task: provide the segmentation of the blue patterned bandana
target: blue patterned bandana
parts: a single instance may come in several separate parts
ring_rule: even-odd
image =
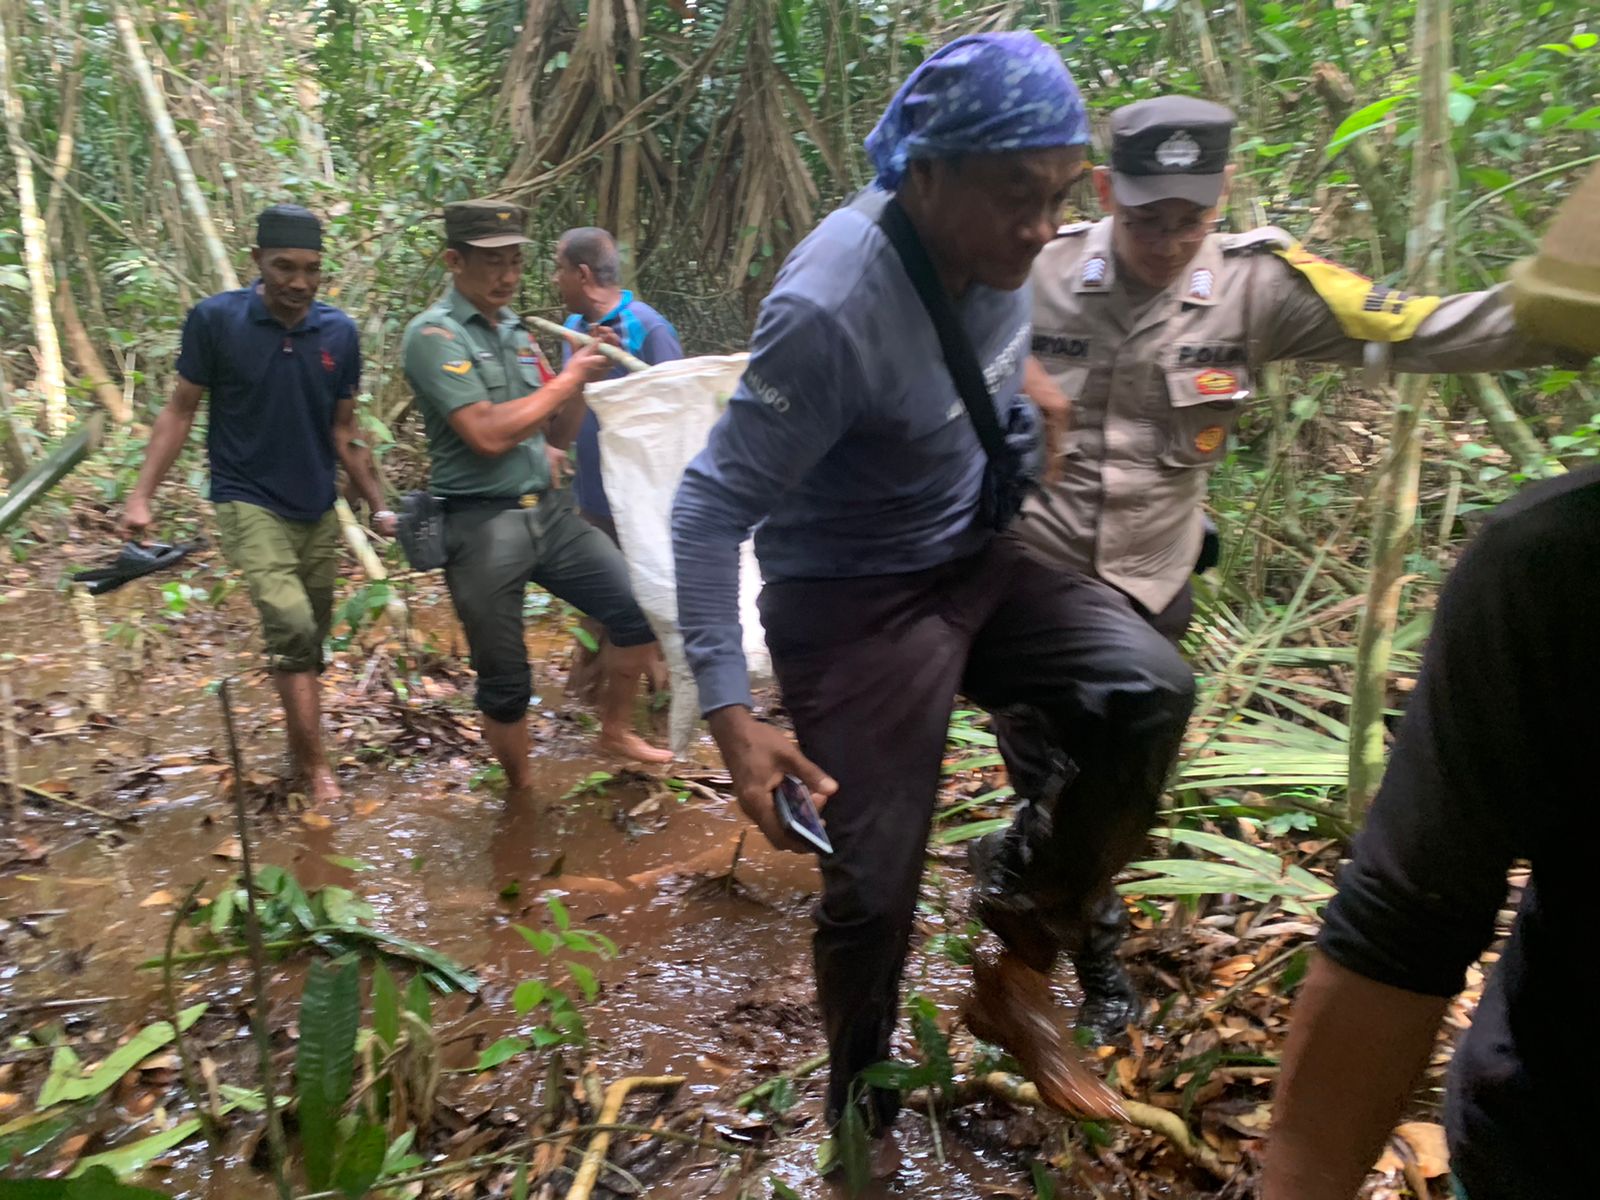
[[[889,191],[898,188],[910,160],[1088,144],[1091,136],[1082,96],[1058,54],[1029,31],[970,35],[949,43],[920,64],[895,95],[864,144],[880,185]]]

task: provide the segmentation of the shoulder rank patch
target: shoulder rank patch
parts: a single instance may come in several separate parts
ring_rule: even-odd
[[[463,359],[459,359],[446,362],[440,365],[445,372],[459,376],[467,374],[472,368],[471,362]]]
[[[1209,300],[1213,297],[1214,283],[1214,276],[1212,271],[1206,268],[1199,268],[1194,271],[1191,278],[1189,293],[1189,298],[1197,300]]]
[[[1097,255],[1085,260],[1082,266],[1081,282],[1083,286],[1092,287],[1097,287],[1104,284],[1107,272],[1107,261],[1104,257]]]
[[[448,341],[455,341],[455,335],[449,330],[441,326],[435,325],[425,325],[420,328],[420,335],[440,337]]]
[[[1288,249],[1275,251],[1280,257],[1303,275],[1336,318],[1347,336],[1367,342],[1392,343],[1410,339],[1420,325],[1440,304],[1440,297],[1414,295],[1390,289],[1355,271],[1311,253],[1297,242]]]
[[[1224,236],[1220,246],[1224,254],[1255,253],[1288,250],[1298,244],[1292,235],[1277,227],[1265,226],[1253,230]]]

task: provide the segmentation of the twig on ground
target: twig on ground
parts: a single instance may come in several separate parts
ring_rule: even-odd
[[[767,1096],[780,1080],[796,1081],[813,1074],[828,1064],[829,1056],[825,1053],[804,1061],[790,1071],[772,1077],[742,1094],[735,1100],[735,1107],[742,1109],[750,1106]]]
[[[204,885],[204,879],[196,881],[176,908],[168,927],[165,942],[166,965],[163,971],[163,992],[168,1018],[174,1032],[174,1047],[179,1060],[181,1078],[186,1091],[195,1105],[214,1160],[222,1148],[222,1132],[205,1094],[201,1092],[196,1076],[197,1068],[186,1046],[179,1018],[179,1010],[172,966],[173,951],[177,933],[193,901]]]
[[[676,1089],[686,1081],[682,1076],[630,1076],[616,1081],[607,1087],[599,1114],[599,1125],[606,1126],[615,1122],[628,1095],[635,1091],[660,1091]],[[599,1175],[612,1139],[612,1130],[606,1129],[595,1134],[588,1146],[572,1186],[567,1194],[567,1200],[588,1200]]]
[[[382,1189],[387,1190],[484,1167],[515,1165],[523,1154],[533,1146],[562,1141],[569,1136],[606,1132],[635,1134],[683,1144],[735,1157],[741,1157],[748,1153],[750,1147],[741,1147],[719,1139],[701,1138],[666,1129],[656,1129],[638,1124],[617,1122],[609,1124],[598,1123],[574,1127],[564,1133],[529,1137],[508,1146],[492,1154],[483,1155],[413,1173],[391,1177],[382,1181]],[[334,1190],[302,1194],[295,1200],[344,1200],[345,1193]]]
[[[18,760],[15,730],[9,721],[14,711],[14,696],[9,674],[0,677],[0,702],[6,715],[6,731],[4,739],[4,763],[11,795],[12,826],[14,831],[20,831],[24,818],[23,793],[19,779]]]
[[[1121,1102],[1127,1116],[1127,1124],[1158,1134],[1193,1161],[1219,1179],[1227,1179],[1230,1173],[1214,1150],[1194,1134],[1178,1115],[1159,1107],[1124,1098]],[[1002,1072],[991,1072],[959,1081],[956,1090],[957,1103],[987,1097],[999,1097],[1017,1105],[1039,1108],[1046,1107],[1033,1084]]]
[[[5,780],[13,789],[14,802],[18,793],[34,797],[45,801],[80,810],[113,822],[130,822],[134,820],[132,816],[124,814],[116,814],[74,799],[66,797],[20,781],[16,777],[14,772],[9,772]]]
[[[266,1106],[266,1123],[274,1177],[281,1200],[290,1200],[290,1191],[284,1169],[286,1151],[281,1118],[277,1107],[268,1018],[265,955],[258,916],[250,837],[244,797],[244,771],[231,703],[230,680],[224,679],[220,685],[219,698],[233,772],[231,791],[236,819],[245,897],[245,925],[252,966],[254,999],[252,1025],[258,1051],[260,1083]]]

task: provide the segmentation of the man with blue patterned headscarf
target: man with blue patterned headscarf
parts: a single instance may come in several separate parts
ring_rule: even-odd
[[[1070,810],[1078,838],[1041,869],[1075,882],[1075,894],[1052,893],[1062,913],[1096,895],[1139,845],[1192,702],[1193,680],[1174,650],[1093,580],[1039,566],[999,533],[1020,501],[1030,410],[1020,391],[1030,334],[1028,276],[1033,259],[1053,235],[1068,189],[1083,171],[1088,131],[1082,101],[1058,55],[1030,33],[962,37],[928,58],[901,87],[866,143],[878,184],[828,216],[789,256],[759,317],[748,370],[703,453],[690,465],[673,505],[680,621],[701,699],[742,807],[776,846],[804,849],[780,818],[773,794],[786,775],[798,776],[821,804],[833,852],[823,856],[814,963],[831,1058],[828,1115],[838,1119],[861,1069],[888,1056],[951,708],[958,692],[989,708],[1036,712],[1039,755],[1062,766],[1047,782]],[[754,715],[738,626],[737,549],[753,528],[764,581],[761,619],[798,744]],[[899,1105],[896,1093],[876,1088],[859,1093],[871,1124],[886,1128]],[[1058,752],[1064,738],[1075,748],[1072,768]]]

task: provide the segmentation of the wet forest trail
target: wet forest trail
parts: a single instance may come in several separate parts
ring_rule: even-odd
[[[708,740],[658,778],[594,756],[591,717],[562,698],[569,617],[535,597],[529,635],[540,699],[532,714],[539,784],[531,801],[510,803],[486,772],[452,615],[441,587],[413,583],[407,594],[417,635],[433,650],[400,667],[392,635],[369,629],[337,651],[324,679],[325,721],[347,804],[300,814],[281,796],[282,730],[242,592],[228,587],[214,551],[99,600],[88,615],[52,582],[96,556],[103,540],[81,531],[0,577],[0,642],[16,699],[10,713],[24,785],[101,810],[103,816],[29,794],[23,823],[0,848],[0,1141],[15,1173],[60,1171],[173,1127],[194,1113],[169,1050],[154,1054],[99,1099],[37,1114],[54,1048],[67,1044],[88,1064],[168,1012],[160,970],[137,968],[160,954],[177,905],[197,881],[203,898],[219,897],[240,868],[216,681],[233,675],[257,868],[280,866],[309,894],[346,889],[371,909],[369,925],[448,956],[482,981],[478,994],[433,998],[439,1077],[419,1148],[428,1167],[494,1153],[551,1121],[551,1098],[630,1075],[683,1077],[673,1096],[631,1100],[633,1118],[746,1152],[741,1156],[643,1137],[621,1145],[628,1175],[602,1179],[612,1192],[715,1197],[845,1196],[843,1184],[817,1180],[821,1085],[813,1076],[771,1088],[772,1077],[814,1060],[823,1047],[810,972],[810,911],[819,883],[813,860],[771,851],[718,789],[720,764]],[[1268,906],[1239,902],[1194,909],[1146,904],[1129,947],[1140,986],[1162,1006],[1131,1049],[1104,1065],[1123,1090],[1182,1113],[1230,1163],[1247,1160],[1261,1130],[1286,1001],[1270,983],[1316,927]],[[1217,1185],[1158,1137],[1035,1114],[996,1099],[968,1099],[932,1123],[917,1109],[900,1118],[901,1171],[873,1194],[931,1196],[1210,1196]],[[957,1024],[967,983],[962,831],[950,821],[934,839],[906,991],[926,998],[958,1064],[980,1075],[985,1054]],[[524,981],[574,982],[536,942],[555,929],[549,897],[559,897],[573,928],[611,939],[615,957],[586,956],[598,993],[580,1008],[589,1038],[557,1060],[532,1049],[478,1071],[507,1037],[525,1037],[537,1018],[514,1011]],[[187,1039],[226,1084],[253,1087],[250,969],[242,955],[177,971],[178,1007],[210,1002]],[[197,1135],[162,1153],[136,1180],[182,1196],[271,1196],[254,1117],[235,1122],[215,1162]],[[990,826],[1002,815],[993,760],[955,744],[941,813]],[[300,948],[270,967],[277,1086],[290,1089],[307,952]],[[424,1195],[510,1195],[510,1168],[494,1164],[443,1179]],[[915,1062],[923,1050],[903,1028],[896,1054]],[[98,655],[85,652],[85,619],[104,636]],[[569,1177],[552,1161],[549,1192],[560,1196]],[[179,951],[207,944],[186,928]]]
[[[375,925],[467,963],[484,982],[480,998],[452,997],[438,1004],[436,1025],[469,1029],[444,1051],[444,1069],[470,1067],[478,1052],[517,1025],[506,995],[545,964],[512,926],[539,923],[549,894],[564,898],[575,926],[610,937],[618,954],[596,967],[601,995],[583,1010],[598,1076],[681,1074],[687,1081],[673,1103],[698,1105],[743,1145],[771,1132],[729,1101],[759,1080],[813,1058],[823,1047],[810,975],[809,912],[818,884],[813,861],[768,849],[727,800],[702,784],[676,791],[593,754],[590,734],[560,699],[568,637],[557,613],[530,623],[536,675],[537,792],[530,803],[509,805],[495,785],[472,786],[488,759],[473,743],[469,692],[434,674],[421,676],[429,723],[392,719],[403,702],[372,674],[374,656],[355,648],[337,654],[324,677],[325,718],[349,806],[295,817],[281,803],[252,819],[257,862],[285,867],[309,893],[329,883],[353,890],[375,910]],[[96,672],[68,597],[48,583],[89,556],[72,545],[9,571],[0,592],[0,643],[9,655],[24,784],[117,814],[115,822],[31,796],[12,851],[0,854],[0,1034],[10,1041],[0,1091],[19,1097],[0,1120],[17,1117],[40,1084],[51,1037],[81,1045],[86,1062],[164,1013],[160,971],[133,968],[160,953],[174,906],[197,880],[209,898],[239,869],[216,680],[236,674],[235,709],[255,809],[283,765],[281,717],[259,665],[247,598],[233,590],[214,606],[204,597],[223,576],[215,552],[96,600],[95,621],[111,633]],[[157,1130],[182,1091],[159,1067],[74,1131],[90,1140],[42,1145],[25,1163],[32,1173]],[[248,1084],[248,966],[237,960],[185,975],[183,1002],[209,998],[213,1009],[194,1034]],[[465,1127],[494,1111],[533,1105],[544,1061],[530,1054],[447,1089]],[[942,1168],[923,1147],[910,1153],[904,1182],[922,1196],[963,1196],[1017,1179],[1016,1170],[949,1146]],[[271,1195],[270,1179],[235,1163],[213,1180],[202,1139],[195,1137],[146,1178],[179,1195]],[[963,980],[947,959],[922,957],[908,982],[952,1008]],[[697,1167],[681,1167],[683,1194],[738,1195],[741,1181],[710,1156]],[[452,617],[441,593],[410,596],[417,629],[450,648]],[[762,1167],[809,1195],[816,1137],[797,1137],[791,1157]],[[304,961],[291,958],[274,968],[274,1023],[286,1025],[296,1008]],[[678,773],[715,778],[716,751],[703,741]],[[803,1096],[788,1125],[799,1134],[818,1125],[815,1098]],[[116,641],[133,625],[144,632],[138,651]],[[104,713],[90,702],[94,690],[109,691]]]

